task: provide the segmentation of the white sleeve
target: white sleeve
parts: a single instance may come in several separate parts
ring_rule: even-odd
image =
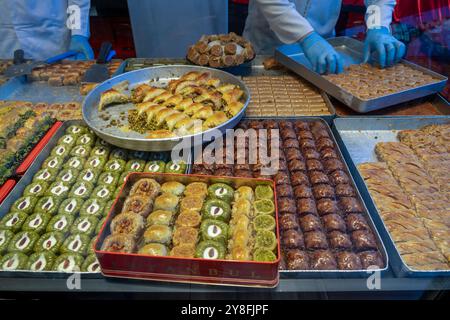
[[[366,24],[368,29],[380,27],[387,27],[390,31],[390,25],[392,21],[392,17],[395,5],[396,5],[396,0],[364,0],[367,7],[366,16]]]
[[[310,24],[296,9],[295,5],[287,0],[250,0],[256,2],[259,8],[269,24],[272,31],[274,32],[281,42],[288,44],[294,43],[298,41],[309,33],[314,31]]]
[[[89,16],[91,1],[89,0],[69,0],[68,3],[68,8],[70,9],[71,6],[76,6],[79,8],[80,20],[80,24],[71,30],[73,36],[74,35],[81,35],[86,37],[90,37],[90,33]],[[69,10],[68,11],[69,14]]]

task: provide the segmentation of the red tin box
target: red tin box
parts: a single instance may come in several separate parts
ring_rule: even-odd
[[[16,183],[16,181],[12,179],[8,179],[4,184],[0,186],[0,205],[7,196],[14,187]]]
[[[276,199],[275,186],[272,180],[262,179],[193,175],[146,173],[130,173],[104,224],[95,244],[95,252],[101,266],[102,272],[105,276],[125,278],[131,278],[163,281],[225,285],[268,287],[276,287],[279,281],[278,269],[280,258],[280,248],[277,207],[275,202],[276,235],[278,243],[277,250],[277,260],[273,262],[265,262],[222,260],[213,260],[198,258],[183,258],[167,256],[151,256],[139,254],[120,253],[110,252],[100,250],[103,240],[110,234],[109,225],[115,215],[121,212],[123,203],[132,185],[141,178],[152,178],[161,183],[169,181],[176,181],[186,184],[193,182],[204,182],[208,184],[220,182],[225,182],[236,188],[243,185],[254,187],[259,184],[270,184],[274,192],[274,199]]]

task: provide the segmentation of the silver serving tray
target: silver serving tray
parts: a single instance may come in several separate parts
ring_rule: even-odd
[[[240,120],[244,116],[250,97],[249,91],[245,84],[238,78],[226,72],[210,68],[194,66],[178,65],[164,66],[152,67],[133,71],[117,76],[102,83],[89,93],[85,99],[82,106],[83,118],[89,127],[94,131],[103,139],[113,145],[133,150],[148,151],[167,151],[171,150],[178,144],[184,140],[194,145],[211,141],[212,138],[207,133],[215,129],[219,129],[223,134],[225,130],[233,128]],[[165,86],[170,80],[179,78],[184,74],[191,71],[210,72],[213,77],[219,78],[222,82],[237,85],[244,91],[244,95],[245,103],[243,108],[237,115],[215,128],[197,134],[174,138],[150,139],[146,138],[145,135],[130,131],[126,132],[116,127],[107,127],[111,119],[119,119],[121,112],[125,112],[125,117],[129,109],[134,108],[132,103],[114,105],[106,108],[106,112],[111,116],[110,120],[106,121],[100,118],[97,106],[100,99],[101,93],[124,81],[129,81],[129,90],[139,84],[145,83],[152,79],[151,85],[158,86]]]
[[[28,170],[14,187],[13,189],[0,205],[0,219],[8,213],[11,207],[16,200],[21,197],[24,190],[32,181],[34,176],[39,170],[44,162],[50,154],[52,150],[57,144],[59,139],[65,134],[65,130],[71,125],[86,125],[82,121],[74,120],[64,122],[62,126],[58,129],[49,141],[35,159]],[[5,277],[22,277],[45,278],[53,277],[62,278],[66,278],[72,274],[53,271],[48,271],[36,272],[28,270],[12,271],[0,271],[0,278]],[[83,276],[83,278],[103,278],[100,272],[96,273],[80,272]],[[186,157],[187,159],[187,164],[191,162],[190,158],[191,154],[189,152]]]
[[[342,153],[339,145],[336,140],[332,131],[326,120],[320,117],[303,117],[280,118],[278,117],[269,119],[279,122],[284,120],[289,121],[294,121],[299,120],[311,122],[314,121],[322,121],[326,126],[329,134],[335,145],[339,157],[343,162],[345,166],[345,170],[348,174],[351,180],[351,184],[356,192],[356,196],[360,201],[363,206],[364,215],[376,239],[378,249],[382,257],[386,264],[383,268],[369,270],[290,270],[280,269],[279,272],[287,278],[356,278],[367,277],[375,271],[383,275],[387,273],[389,266],[389,257],[379,232],[366,206],[366,204],[356,185],[350,170]],[[245,120],[266,120],[269,118],[261,117],[254,117],[250,118],[245,118]],[[191,154],[192,163],[194,163],[196,155],[192,149],[192,156]],[[188,168],[188,172],[192,174],[192,164]]]
[[[339,87],[312,70],[312,66],[301,49],[299,44],[279,46],[275,51],[275,57],[277,61],[301,76],[354,110],[361,113],[364,113],[384,108],[404,102],[409,101],[438,92],[443,91],[448,78],[430,70],[402,59],[402,63],[411,67],[435,78],[436,82],[418,87],[373,99],[367,100],[362,100]],[[345,67],[354,64],[360,64],[363,60],[363,52],[364,44],[357,40],[347,37],[332,38],[327,40],[343,58]]]
[[[340,146],[357,186],[378,229],[388,250],[391,260],[391,266],[397,276],[424,277],[449,276],[450,270],[425,271],[412,269],[405,263],[398,251],[395,244],[380,215],[376,205],[357,167],[358,164],[365,162],[379,162],[375,153],[375,145],[379,142],[387,142],[398,141],[397,134],[400,130],[418,129],[426,125],[450,123],[450,116],[418,117],[409,116],[404,118],[398,117],[391,118],[385,117],[380,118],[372,117],[370,118],[366,117],[338,118],[334,120],[333,131]]]

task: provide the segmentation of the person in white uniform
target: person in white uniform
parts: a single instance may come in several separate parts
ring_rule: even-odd
[[[70,50],[78,52],[76,59],[93,59],[94,55],[88,40],[90,36],[89,27],[89,20],[90,0],[0,0],[0,59],[11,59],[15,50],[20,49],[24,50],[25,58],[43,60]]]
[[[275,47],[285,44],[299,43],[306,56],[310,61],[315,71],[319,73],[339,73],[343,71],[343,62],[341,57],[325,39],[335,35],[335,26],[339,17],[342,1],[338,0],[250,0],[249,9],[249,14],[247,18],[244,33],[244,37],[251,41],[258,54],[273,54]],[[364,53],[364,62],[369,61],[371,54],[375,52],[376,62],[382,67],[391,66],[399,61],[405,55],[406,49],[405,45],[393,37],[390,32],[390,25],[394,8],[396,4],[396,0],[364,0],[367,7],[366,20],[367,30]]]

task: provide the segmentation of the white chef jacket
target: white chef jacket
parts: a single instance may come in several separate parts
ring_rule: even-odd
[[[248,39],[254,45],[255,49],[258,54],[273,54],[274,48],[283,44],[289,44],[297,42],[310,32],[315,31],[325,38],[334,36],[334,29],[340,14],[342,0],[250,0],[249,7],[249,13],[246,22],[244,33],[244,37]],[[379,10],[368,10],[366,16],[366,21],[374,25],[373,21],[377,21],[377,25],[389,28],[392,18],[392,14],[397,0],[365,0],[366,7],[378,6]]]
[[[68,50],[70,43],[70,37],[73,35],[81,35],[89,37],[89,18],[90,0],[0,0],[0,58],[5,59],[9,59],[13,57],[13,52],[17,49],[23,49],[27,58],[43,60],[64,52]],[[68,6],[77,5],[79,9],[79,23],[72,24],[75,29],[68,29],[67,20],[69,16],[67,12]]]

